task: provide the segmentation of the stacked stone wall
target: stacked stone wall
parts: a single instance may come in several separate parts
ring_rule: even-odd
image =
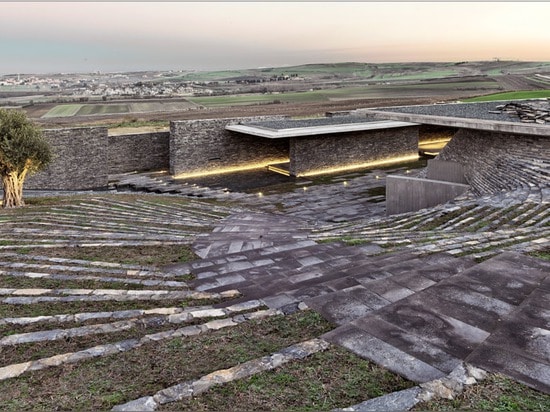
[[[25,189],[60,190],[80,190],[106,188],[108,184],[108,137],[107,128],[103,127],[87,128],[49,129],[43,131],[44,136],[51,146],[53,154],[53,160],[44,170],[27,178],[25,182]]]
[[[114,135],[108,137],[108,154],[109,174],[114,174],[125,173],[135,171],[162,170],[168,170],[169,166],[169,150],[170,132],[155,132],[153,133],[145,133],[125,135]]]
[[[448,161],[458,162],[464,166],[464,174],[467,182],[471,185],[473,193],[477,195],[493,194],[520,188],[539,187],[548,187],[550,183],[550,137],[500,133],[467,129],[461,129],[440,153],[437,159]]]
[[[290,173],[297,176],[309,173],[314,173],[321,170],[384,160],[406,156],[414,156],[418,154],[418,126],[405,127],[368,131],[321,135],[317,136],[290,138]]]
[[[279,120],[285,118],[281,116],[272,116],[270,117],[254,117],[223,119],[206,119],[171,122],[170,143],[170,174],[175,175],[209,172],[226,168],[241,168],[284,161],[288,160],[289,144],[289,138],[275,139],[270,139],[252,136],[225,130],[225,125],[230,124],[270,120]]]

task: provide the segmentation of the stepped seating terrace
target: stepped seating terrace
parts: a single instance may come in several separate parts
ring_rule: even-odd
[[[548,344],[549,281],[550,263],[527,255],[550,247],[549,165],[547,153],[535,144],[530,151],[505,148],[492,140],[488,156],[475,160],[479,173],[470,176],[471,191],[448,203],[424,210],[385,217],[383,196],[377,192],[388,174],[409,172],[413,177],[422,171],[396,168],[344,175],[320,186],[302,182],[292,191],[259,195],[187,184],[162,173],[129,174],[114,176],[112,193],[95,193],[55,207],[36,206],[19,213],[5,213],[0,218],[0,276],[4,281],[0,299],[5,315],[0,317],[0,328],[11,332],[0,337],[0,348],[16,352],[20,347],[86,336],[97,336],[96,344],[79,350],[0,364],[0,382],[55,368],[136,350],[145,345],[209,333],[258,319],[289,315],[304,310],[315,310],[334,325],[333,330],[312,340],[297,343],[271,355],[165,387],[138,399],[126,399],[113,410],[154,410],[222,383],[273,369],[282,362],[292,362],[336,344],[420,384],[406,393],[408,410],[436,383],[462,387],[463,377],[453,382],[459,370],[500,372],[550,395]],[[198,259],[159,267],[51,257],[46,249],[64,247],[186,245],[192,245]],[[124,303],[138,302],[140,307],[126,310],[93,310],[97,302]],[[137,339],[117,340],[118,332],[138,327],[142,334]],[[14,315],[41,305],[51,307],[46,316]],[[395,405],[392,394],[376,401],[384,411]],[[48,287],[37,282],[64,281],[67,287]],[[454,160],[461,152],[450,146],[447,155]],[[87,288],[85,282],[97,282],[105,287]],[[115,193],[118,188],[146,194]],[[349,407],[352,411],[369,407],[365,405]],[[190,303],[185,309],[178,305],[182,300]],[[35,286],[18,286],[24,280]],[[67,311],[75,306],[88,309]],[[498,160],[506,153],[507,162]]]

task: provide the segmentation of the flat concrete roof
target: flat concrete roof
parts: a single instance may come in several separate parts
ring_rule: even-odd
[[[274,139],[281,138],[309,136],[327,134],[333,134],[360,131],[375,130],[404,127],[418,126],[418,123],[405,122],[401,121],[368,119],[363,117],[351,116],[342,116],[342,117],[299,120],[287,120],[237,124],[229,124],[224,128],[227,130],[255,136]]]
[[[505,113],[495,113],[497,106],[512,102],[509,100],[478,103],[459,103],[393,107],[369,109],[361,109],[361,112],[378,119],[389,119],[393,120],[454,127],[508,133],[544,136],[550,136],[550,124],[523,123],[517,116],[511,116]]]

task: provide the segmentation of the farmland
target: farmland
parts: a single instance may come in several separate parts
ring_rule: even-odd
[[[507,92],[492,94],[484,96],[480,96],[467,99],[463,100],[466,102],[480,102],[489,101],[510,100],[521,99],[544,98],[550,98],[550,90],[536,90],[532,91],[527,91]]]
[[[55,106],[42,116],[44,118],[69,117],[74,116],[87,116],[136,113],[148,113],[161,112],[182,111],[194,106],[193,104],[183,101],[178,102],[138,102],[118,103],[104,104],[100,103],[86,104],[64,104]]]
[[[425,63],[363,63],[311,64],[295,66],[217,71],[143,72],[84,77],[75,75],[63,79],[68,88],[55,94],[50,90],[44,91],[42,86],[37,86],[36,94],[26,95],[24,91],[14,91],[13,86],[2,86],[0,77],[0,103],[7,102],[24,107],[30,118],[47,127],[78,125],[116,124],[126,122],[168,121],[209,117],[214,118],[280,114],[291,116],[321,115],[328,111],[344,111],[358,108],[408,104],[421,104],[472,99],[501,99],[531,97],[547,97],[550,86],[550,62],[489,61],[485,62]],[[511,92],[520,94],[497,94]]]

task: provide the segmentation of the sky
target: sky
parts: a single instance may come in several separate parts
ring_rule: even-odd
[[[0,74],[140,71],[145,70],[212,70],[272,67],[313,63],[358,62],[373,63],[406,62],[500,60],[550,61],[550,2],[439,2],[435,1],[421,2],[402,1],[384,2],[274,2],[33,2],[0,2]]]

